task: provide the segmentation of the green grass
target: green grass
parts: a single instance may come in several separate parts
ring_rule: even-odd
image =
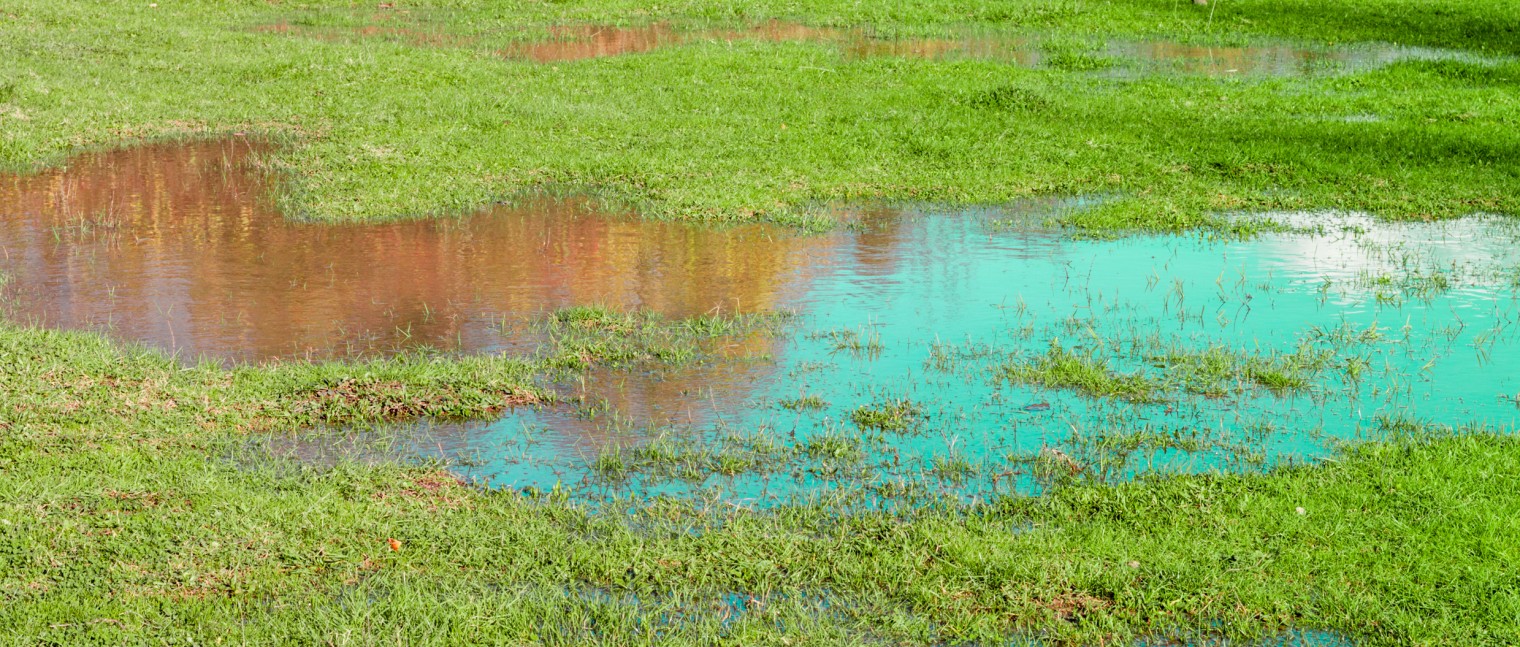
[[[1066,349],[1053,339],[1050,347],[1045,353],[1023,360],[1012,360],[1001,365],[997,371],[997,376],[1014,384],[1033,385],[1054,389],[1073,390],[1091,397],[1114,398],[1137,404],[1158,402],[1163,399],[1165,384],[1138,372],[1123,373],[1110,369],[1108,360],[1096,352],[1084,353]]]
[[[577,306],[557,311],[547,318],[540,331],[551,365],[568,370],[584,370],[594,366],[625,368],[642,363],[682,364],[713,359],[724,342],[740,341],[754,335],[782,335],[792,316],[784,312],[729,315],[711,314],[685,319],[669,319],[649,310],[624,312],[600,306]]]
[[[1189,349],[1179,345],[1154,350],[1147,357],[1152,366],[1163,371],[1168,380],[1187,392],[1212,397],[1221,397],[1243,391],[1247,387],[1261,387],[1279,395],[1306,390],[1314,377],[1330,365],[1334,353],[1302,346],[1293,353],[1257,354],[1221,346],[1212,346],[1202,349]]]
[[[761,512],[657,502],[625,512],[591,514],[556,496],[475,490],[432,468],[343,465],[326,470],[236,457],[248,431],[289,425],[292,406],[340,370],[306,364],[258,368],[182,367],[155,354],[122,349],[95,336],[0,326],[0,531],[0,623],[11,643],[105,643],[212,642],[457,643],[505,642],[712,643],[995,642],[1020,635],[1071,644],[1210,629],[1241,638],[1293,627],[1339,631],[1368,644],[1506,644],[1520,639],[1514,535],[1520,531],[1520,441],[1480,431],[1454,434],[1410,427],[1386,442],[1356,446],[1333,462],[1251,476],[1150,477],[1119,487],[1071,481],[1035,498],[1005,498],[980,508],[932,507],[914,512],[835,514],[826,505]],[[457,391],[498,389],[525,381],[526,365],[400,360],[365,366],[376,378]],[[843,436],[806,444],[806,451],[853,461],[856,446]],[[735,593],[755,611],[735,616],[725,602]],[[970,468],[951,460],[938,467],[951,477]],[[662,461],[680,465],[683,453],[673,444]]]
[[[1259,387],[1278,395],[1304,391],[1311,387],[1312,379],[1334,364],[1337,353],[1305,344],[1293,352],[1260,354],[1218,345],[1191,349],[1184,344],[1151,338],[1134,342],[1134,350],[1154,371],[1121,372],[1110,368],[1111,359],[1101,352],[1068,350],[1054,341],[1045,353],[1003,362],[996,366],[996,376],[1011,383],[1077,391],[1091,397],[1112,398],[1138,404],[1160,402],[1181,393],[1217,398],[1236,394]]]
[[[905,398],[901,398],[862,406],[857,408],[850,413],[850,420],[863,431],[871,431],[895,433],[903,433],[911,430],[920,424],[923,414],[921,407]]]
[[[1112,76],[1093,68],[1124,64],[1095,57],[1085,43],[1145,36],[1234,45],[1292,36],[1323,44],[1384,40],[1516,55],[1515,1],[1363,0],[1350,6],[1293,0],[1226,0],[1209,7],[1159,0],[1126,2],[945,0],[927,3],[764,2],[662,4],[658,10],[623,2],[512,3],[412,2],[393,10],[351,9],[348,3],[166,2],[159,6],[5,0],[0,41],[0,166],[22,169],[61,162],[70,150],[233,130],[263,132],[287,142],[267,163],[282,179],[277,197],[290,215],[325,220],[392,218],[469,211],[489,201],[537,191],[593,192],[631,204],[650,216],[703,220],[770,220],[816,224],[812,204],[861,199],[994,204],[1031,195],[1101,194],[1113,197],[1096,210],[1065,217],[1087,229],[1225,226],[1216,213],[1281,209],[1361,209],[1396,218],[1445,217],[1478,211],[1515,212],[1520,178],[1516,63],[1407,62],[1356,74],[1282,78],[1217,79],[1183,75]],[[631,56],[546,65],[504,60],[495,45],[543,36],[545,25],[568,23],[742,25],[771,18],[841,26],[865,25],[886,34],[944,34],[953,26],[1047,34],[1058,44],[1055,69],[1031,70],[984,60],[846,59],[830,43],[698,42]],[[467,45],[435,47],[382,38],[331,40],[251,30],[279,19],[315,27],[383,22],[476,39]]]
[[[822,397],[814,394],[809,394],[794,398],[778,400],[777,404],[784,409],[800,412],[807,411],[820,411],[826,408],[829,404]]]

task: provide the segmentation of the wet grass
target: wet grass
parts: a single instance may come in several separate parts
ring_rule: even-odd
[[[820,411],[828,407],[828,403],[821,396],[809,394],[794,398],[778,400],[777,404],[784,409],[795,411]]]
[[[832,346],[835,351],[842,351],[858,357],[874,357],[879,355],[885,348],[879,333],[875,328],[868,326],[863,326],[857,329],[836,329],[817,331],[808,334],[813,338],[827,340]]]
[[[961,0],[875,7],[829,1],[662,4],[658,9],[619,2],[515,3],[504,6],[423,2],[356,10],[344,2],[299,5],[168,3],[101,8],[87,3],[11,0],[0,19],[0,167],[24,169],[61,161],[72,150],[216,132],[260,132],[290,144],[263,161],[282,181],[277,199],[291,216],[333,221],[447,214],[531,192],[584,192],[632,205],[650,216],[709,221],[769,220],[824,227],[814,204],[861,200],[999,203],[1033,195],[1103,194],[1114,198],[1065,219],[1089,231],[1241,226],[1213,214],[1257,210],[1354,209],[1397,218],[1439,218],[1478,211],[1517,212],[1517,63],[1410,60],[1359,73],[1221,79],[1182,74],[1114,75],[1125,65],[1094,53],[1105,39],[1158,37],[1203,44],[1239,45],[1287,36],[1340,46],[1373,39],[1512,54],[1514,2],[1383,0],[1334,9],[1295,0],[1214,3],[1206,7],[1160,0],[1121,3]],[[546,25],[672,21],[697,27],[754,24],[773,17],[838,27],[867,26],[882,34],[943,35],[951,25],[1042,34],[1055,48],[1050,68],[1030,70],[992,60],[848,59],[829,43],[701,40],[631,56],[555,64],[506,60],[490,44],[546,36]],[[250,29],[281,21],[317,27],[370,22],[461,37],[465,44],[442,46],[399,38],[320,39]]]
[[[921,407],[906,399],[896,399],[858,407],[850,413],[850,419],[860,430],[893,433],[903,433],[911,430],[918,425],[923,415]]]
[[[648,310],[622,311],[600,306],[578,306],[555,311],[537,326],[546,340],[543,351],[552,356],[548,362],[555,367],[578,371],[597,366],[620,368],[651,362],[670,365],[677,365],[716,357],[726,343],[737,343],[754,336],[768,337],[782,334],[795,316],[785,312],[728,315],[710,314],[684,319],[670,319]]]
[[[1291,353],[1255,353],[1218,345],[1194,348],[1182,343],[1153,337],[1128,342],[1133,354],[1154,370],[1117,371],[1109,367],[1116,358],[1100,350],[1069,350],[1054,341],[1045,353],[1004,361],[993,369],[997,378],[1011,383],[1074,391],[1090,397],[1116,399],[1135,404],[1158,403],[1185,394],[1216,398],[1240,394],[1259,387],[1279,396],[1309,390],[1319,375],[1336,365],[1337,354],[1334,350],[1315,347],[1315,341],[1324,335],[1311,331],[1310,337]],[[1100,346],[1117,348],[1126,344],[1100,340]],[[1340,358],[1342,368],[1355,364],[1356,358]]]
[[[717,447],[690,437],[662,436],[634,447],[612,446],[601,452],[591,464],[592,469],[601,477],[612,482],[624,481],[635,475],[651,479],[675,479],[700,482],[712,476],[735,476],[742,473],[752,473],[775,467],[787,457],[777,447],[768,452],[757,452],[754,445],[742,445],[734,439],[719,443]]]
[[[1189,393],[1211,397],[1221,397],[1240,392],[1250,387],[1263,387],[1279,395],[1307,390],[1317,375],[1330,366],[1334,353],[1304,345],[1292,353],[1249,353],[1221,346],[1212,346],[1201,349],[1190,349],[1180,345],[1150,353],[1148,359],[1152,366],[1163,371],[1167,379]]]
[[[1119,372],[1109,368],[1110,361],[1096,351],[1082,352],[1066,349],[1053,340],[1047,352],[1027,359],[1009,361],[998,369],[998,377],[1015,384],[1034,385],[1052,389],[1070,389],[1091,397],[1118,399],[1137,404],[1160,402],[1163,398],[1164,383],[1137,372]]]
[[[1352,637],[1362,644],[1505,644],[1520,640],[1512,587],[1519,505],[1520,442],[1481,430],[1450,432],[1399,420],[1385,442],[1361,445],[1320,466],[1283,468],[1264,475],[1149,477],[1119,487],[1066,477],[1040,497],[1005,497],[972,509],[950,504],[905,511],[840,515],[827,505],[800,505],[767,512],[656,501],[617,512],[588,513],[555,493],[481,492],[431,468],[384,464],[323,469],[219,460],[250,431],[290,425],[313,389],[353,372],[427,391],[463,393],[523,388],[534,368],[521,362],[417,358],[343,367],[301,364],[237,369],[184,365],[155,354],[124,349],[95,336],[0,326],[0,471],[0,532],[5,540],[0,626],[20,642],[139,644],[172,637],[189,641],[478,643],[502,640],[639,643],[654,642],[995,642],[1036,634],[1060,643],[1087,644],[1142,635],[1272,636],[1285,627],[1324,629]],[[672,473],[725,469],[673,440],[621,459],[679,465]],[[838,434],[803,445],[810,454],[854,461],[860,441]],[[977,467],[949,456],[932,467],[952,479]],[[388,416],[384,407],[354,406],[346,417]],[[1054,455],[1042,457],[1052,474],[1073,474]],[[1186,442],[1133,439],[1131,444]]]

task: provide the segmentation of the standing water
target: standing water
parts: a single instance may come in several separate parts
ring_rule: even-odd
[[[245,164],[258,147],[235,141],[142,149],[84,157],[65,169],[0,182],[0,245],[10,317],[64,327],[95,327],[179,352],[237,360],[344,356],[427,346],[467,352],[535,352],[507,323],[575,304],[651,310],[669,316],[785,310],[797,313],[787,329],[726,358],[590,372],[555,387],[574,405],[520,410],[493,422],[408,427],[398,451],[450,458],[460,472],[502,487],[567,488],[585,498],[663,494],[757,506],[827,495],[867,505],[985,497],[1073,478],[1117,480],[1152,472],[1253,470],[1328,457],[1342,442],[1409,433],[1427,423],[1511,428],[1520,417],[1520,354],[1515,324],[1520,315],[1520,231],[1510,219],[1479,217],[1445,223],[1385,224],[1341,213],[1283,216],[1297,231],[1242,241],[1144,234],[1113,240],[1078,240],[1041,224],[1071,202],[953,212],[880,209],[845,231],[808,237],[765,227],[710,229],[609,217],[580,202],[550,202],[494,209],[461,220],[332,225],[289,222],[262,203],[263,188]],[[279,449],[318,461],[341,447],[332,431],[278,442]]]

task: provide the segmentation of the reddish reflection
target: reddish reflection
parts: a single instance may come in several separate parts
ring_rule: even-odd
[[[634,27],[603,25],[566,25],[550,27],[547,40],[511,44],[499,50],[503,56],[543,63],[574,61],[648,52],[663,47],[704,40],[788,42],[799,41],[837,44],[847,58],[858,59],[878,57],[999,60],[1034,68],[1047,66],[1049,55],[1038,37],[969,30],[942,38],[888,38],[875,35],[870,29],[813,27],[793,22],[771,20],[747,28],[683,29],[667,22]],[[1302,73],[1327,63],[1362,69],[1394,61],[1410,53],[1391,46],[1328,50],[1278,45],[1239,47],[1211,47],[1163,41],[1113,41],[1093,53],[1135,61],[1145,68],[1161,68],[1209,75]],[[378,39],[434,47],[475,45],[478,39],[448,33],[421,25],[388,26],[397,22],[412,22],[404,12],[375,14],[367,25],[355,27],[311,27],[280,23],[255,27],[255,31],[299,35],[331,41]]]
[[[662,23],[639,28],[623,28],[600,26],[556,27],[550,30],[551,40],[519,44],[503,49],[504,56],[540,62],[569,61],[613,56],[650,51],[659,47],[684,41],[685,37],[674,30],[667,24]]]
[[[252,165],[263,147],[240,139],[190,144],[164,144],[78,157],[66,168],[35,175],[0,178],[0,269],[9,275],[7,309],[13,318],[61,327],[108,327],[120,336],[188,354],[240,360],[361,354],[422,346],[473,351],[503,348],[502,323],[566,305],[596,303],[623,308],[647,308],[678,318],[707,312],[768,311],[799,292],[837,238],[799,236],[759,225],[718,230],[607,216],[583,201],[559,200],[492,209],[467,218],[372,224],[314,224],[286,221],[264,198],[267,188]]]
[[[968,32],[945,38],[881,38],[864,29],[819,28],[782,21],[770,21],[747,29],[679,30],[666,22],[639,27],[589,26],[552,27],[549,40],[515,45],[502,51],[505,56],[541,62],[571,61],[645,52],[661,47],[702,40],[736,41],[740,40],[829,42],[839,44],[846,57],[856,59],[883,57],[934,59],[977,59],[1006,61],[1027,67],[1044,67],[1048,57],[1039,40],[1027,36]],[[1397,52],[1369,50],[1320,51],[1286,46],[1226,47],[1193,46],[1164,41],[1114,43],[1097,53],[1203,74],[1265,73],[1288,74],[1309,70],[1316,64],[1337,63],[1360,67],[1397,59]]]

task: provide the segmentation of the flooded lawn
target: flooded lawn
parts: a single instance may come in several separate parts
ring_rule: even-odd
[[[565,62],[646,53],[657,49],[707,41],[808,42],[836,45],[846,60],[888,57],[939,60],[993,60],[1038,69],[1174,72],[1210,75],[1287,75],[1367,70],[1402,60],[1465,59],[1474,57],[1458,51],[1375,43],[1344,47],[1314,47],[1281,43],[1238,46],[1213,46],[1158,40],[1111,40],[1103,42],[1056,40],[1035,35],[990,32],[984,29],[960,29],[948,36],[931,38],[900,38],[881,35],[868,28],[815,27],[786,21],[772,20],[741,28],[690,28],[666,22],[637,26],[597,25],[561,25],[548,27],[546,38],[511,43],[497,49],[503,57],[542,63]],[[278,23],[254,27],[257,32],[296,35],[332,41],[375,39],[421,46],[483,46],[481,38],[453,35],[441,30],[379,13],[369,25],[325,28]]]
[[[1331,225],[1325,232],[1268,235],[1252,241],[1219,242],[1186,237],[1139,236],[1113,241],[1078,241],[1034,225],[1040,215],[990,211],[903,214],[870,232],[835,235],[831,260],[783,305],[801,312],[797,331],[776,343],[769,360],[589,376],[562,389],[587,403],[578,409],[523,410],[499,421],[412,429],[411,451],[463,459],[463,472],[506,487],[576,485],[588,496],[661,493],[762,506],[802,498],[829,497],[866,505],[978,498],[1012,490],[1035,492],[1069,477],[1119,481],[1142,473],[1251,470],[1327,457],[1339,443],[1411,433],[1417,421],[1511,427],[1520,419],[1520,377],[1507,368],[1520,361],[1517,229],[1512,221],[1477,218],[1441,224],[1382,224],[1334,213],[1303,219]]]
[[[811,237],[759,226],[713,229],[627,219],[572,200],[527,203],[453,220],[334,226],[285,221],[262,200],[265,190],[250,167],[259,145],[233,140],[89,155],[63,169],[0,183],[0,252],[11,316],[55,326],[97,328],[181,353],[236,360],[344,356],[426,346],[468,352],[535,353],[532,323],[550,316],[646,311],[672,321],[699,315],[792,312],[784,326],[735,338],[699,359],[590,370],[553,386],[570,403],[477,423],[384,429],[387,453],[450,459],[461,475],[512,488],[565,488],[588,499],[662,494],[761,507],[799,498],[838,497],[843,503],[873,506],[978,499],[1006,491],[1036,492],[1067,479],[1123,480],[1142,473],[1249,470],[1328,457],[1338,443],[1410,433],[1415,421],[1512,427],[1520,417],[1520,344],[1520,230],[1512,220],[1480,217],[1444,223],[1385,224],[1348,214],[1287,214],[1277,218],[1297,231],[1242,241],[1151,235],[1080,241],[1042,224],[1060,210],[1085,208],[1080,199],[950,212],[905,208],[865,210],[859,227]],[[365,431],[281,438],[275,449],[314,461],[381,451]]]
[[[549,28],[550,38],[503,48],[505,56],[543,63],[580,60],[634,54],[691,42],[711,41],[816,42],[837,45],[845,58],[854,60],[886,57],[943,60],[969,59],[1002,61],[1024,67],[1086,70],[1130,67],[1137,71],[1168,71],[1212,75],[1254,74],[1286,75],[1333,71],[1366,70],[1401,60],[1461,58],[1460,52],[1382,44],[1365,44],[1354,47],[1318,48],[1280,44],[1244,46],[1207,46],[1164,41],[1112,41],[1103,43],[1056,41],[1033,35],[993,33],[982,30],[961,30],[951,36],[939,38],[887,38],[863,28],[820,28],[780,21],[771,21],[746,29],[682,30],[668,23],[631,27],[586,25]]]

